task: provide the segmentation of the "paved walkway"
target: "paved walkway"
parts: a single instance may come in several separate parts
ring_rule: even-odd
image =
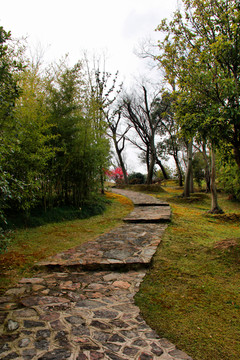
[[[124,219],[125,224],[95,240],[47,259],[37,265],[42,271],[36,278],[23,278],[14,288],[10,289],[0,299],[0,359],[5,360],[17,359],[60,360],[96,360],[100,359],[125,360],[135,359],[142,360],[192,360],[189,356],[179,350],[166,339],[160,339],[156,333],[146,324],[134,303],[134,297],[144,276],[163,234],[171,215],[170,207],[165,203],[159,201],[150,196],[124,190],[113,190],[130,198],[136,206],[133,212]]]

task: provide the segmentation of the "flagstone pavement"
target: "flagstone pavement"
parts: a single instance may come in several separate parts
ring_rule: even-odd
[[[94,240],[59,254],[37,264],[41,272],[34,278],[22,278],[15,287],[8,290],[0,299],[0,359],[5,360],[17,359],[60,360],[93,360],[104,359],[121,360],[125,359],[148,360],[191,360],[192,358],[178,349],[165,338],[161,338],[149,327],[141,316],[139,309],[134,302],[134,297],[144,276],[171,217],[171,211],[169,205],[150,196],[130,191],[114,189],[113,191],[128,197],[132,200],[135,206],[133,212],[126,217],[123,225]]]

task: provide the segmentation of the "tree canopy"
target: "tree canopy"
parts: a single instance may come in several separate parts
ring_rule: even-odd
[[[239,81],[240,69],[240,5],[238,0],[182,0],[183,10],[178,10],[170,22],[163,20],[157,30],[165,34],[165,39],[159,42],[160,54],[158,58],[165,71],[166,78],[170,84],[174,84],[175,90],[179,92],[178,107],[181,124],[186,133],[193,134],[199,133],[203,137],[208,137],[215,145],[220,146],[223,142],[231,145],[237,163],[240,168],[240,116],[239,97],[240,85]]]

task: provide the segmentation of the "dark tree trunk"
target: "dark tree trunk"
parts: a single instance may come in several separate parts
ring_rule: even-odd
[[[194,193],[194,181],[193,176],[193,172],[191,169],[190,178],[190,193]]]
[[[240,170],[240,145],[238,146],[234,146],[234,154],[235,160]]]
[[[157,157],[156,160],[156,164],[159,165],[160,169],[161,169],[164,179],[167,180],[169,179],[169,176],[168,176],[164,167],[160,159]]]
[[[104,184],[104,177],[103,172],[104,171],[100,170],[101,172],[100,176],[101,184],[101,194],[104,194],[105,193]]]
[[[121,168],[123,173],[124,179],[125,184],[128,184],[128,178],[127,173],[123,159],[121,153],[122,155],[122,151],[124,147],[124,143],[122,149],[119,149],[117,140],[116,139],[116,135],[114,138],[113,136],[114,144],[118,158],[119,162]]]
[[[183,178],[181,166],[180,167],[179,160],[177,154],[175,154],[174,157],[175,162],[178,174],[178,176],[179,186],[182,187],[183,185]]]
[[[146,183],[149,185],[152,184],[153,175],[154,171],[154,167],[156,162],[156,153],[154,141],[154,137],[153,135],[151,140],[150,147],[150,159],[148,171]]]
[[[204,160],[205,162],[205,175],[206,187],[206,191],[207,193],[211,191],[210,186],[211,181],[210,174],[209,164],[206,151],[206,145],[204,142],[202,146]]]
[[[153,156],[151,156],[151,158],[148,171],[147,178],[146,182],[148,186],[149,185],[152,184],[153,174],[154,170],[155,160]]]
[[[147,173],[149,173],[150,163],[150,161],[149,156],[150,158],[149,146],[147,146],[146,157],[146,163],[147,169]]]

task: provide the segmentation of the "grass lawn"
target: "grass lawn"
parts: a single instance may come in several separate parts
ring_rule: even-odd
[[[195,194],[187,201],[177,196],[181,194],[182,190],[165,186],[167,193],[158,195],[170,203],[173,213],[172,221],[165,233],[157,252],[154,257],[153,266],[148,272],[135,299],[149,325],[156,330],[159,335],[167,338],[196,360],[240,360],[240,355],[240,226],[240,203],[229,201],[225,195],[220,195],[219,202],[225,213],[219,216],[205,214],[210,207],[210,200],[208,195],[201,193]]]
[[[81,244],[87,241],[93,240],[99,235],[108,231],[121,223],[124,216],[132,210],[133,206],[131,202],[124,197],[110,193],[106,193],[107,198],[113,200],[111,204],[107,206],[107,210],[102,215],[92,216],[91,218],[53,223],[33,228],[21,229],[14,231],[7,252],[0,254],[0,293],[4,293],[7,288],[14,285],[21,277],[27,277],[32,276],[37,273],[33,269],[36,262],[47,257]]]

